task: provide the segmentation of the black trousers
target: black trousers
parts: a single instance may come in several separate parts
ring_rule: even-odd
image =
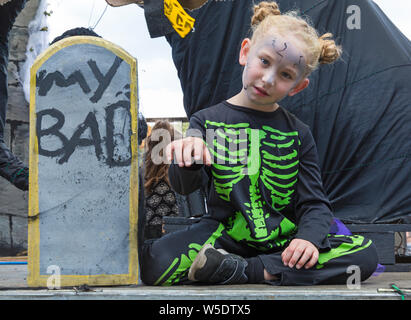
[[[187,284],[191,283],[187,277],[189,269],[199,250],[206,244],[211,244],[216,248],[224,248],[227,252],[239,255],[251,262],[256,259],[262,263],[264,267],[269,273],[277,276],[278,280],[274,281],[263,281],[275,285],[306,285],[329,284],[346,284],[354,269],[359,271],[362,282],[371,276],[378,266],[378,258],[375,246],[371,241],[361,236],[356,235],[350,236],[328,234],[331,250],[320,253],[317,264],[309,269],[298,269],[284,266],[280,255],[288,243],[283,248],[268,252],[261,252],[243,243],[236,242],[226,233],[224,224],[209,218],[204,218],[200,221],[182,230],[171,233],[155,240],[142,243],[140,247],[140,269],[142,281],[148,285],[168,285]],[[255,279],[262,278],[262,275],[255,275]]]
[[[13,0],[4,5],[0,6],[0,142],[2,142],[4,138],[4,132],[6,117],[6,110],[8,98],[8,82],[7,71],[9,51],[9,34],[17,16],[23,8],[27,0]]]

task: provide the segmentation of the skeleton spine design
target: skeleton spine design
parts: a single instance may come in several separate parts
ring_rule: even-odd
[[[206,129],[215,132],[211,136],[207,134],[207,145],[210,153],[214,158],[212,172],[214,179],[215,190],[222,200],[230,202],[233,190],[238,183],[248,183],[248,196],[245,202],[240,204],[250,221],[252,221],[256,239],[266,238],[269,232],[266,227],[266,218],[270,215],[265,208],[269,206],[279,212],[290,204],[298,174],[298,146],[300,142],[298,138],[298,132],[283,132],[268,126],[264,126],[260,129],[252,129],[248,123],[228,124],[206,120],[205,125]],[[262,187],[266,190],[265,194],[270,194],[269,199],[265,199],[262,195]]]

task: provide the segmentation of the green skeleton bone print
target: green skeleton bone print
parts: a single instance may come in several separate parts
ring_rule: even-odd
[[[264,126],[260,129],[252,129],[248,123],[227,124],[219,122],[205,121],[206,134],[206,143],[213,159],[212,173],[216,192],[223,201],[231,202],[235,186],[240,183],[248,183],[247,197],[239,205],[246,214],[253,225],[254,235],[254,240],[267,239],[273,232],[278,234],[278,229],[271,232],[266,227],[266,220],[271,214],[264,209],[267,205],[279,213],[291,203],[298,177],[298,147],[300,143],[297,131],[289,132],[283,132],[268,126]],[[263,196],[261,188],[265,188],[265,193],[269,194],[269,198]],[[292,223],[286,219],[290,230],[290,224],[294,227]]]

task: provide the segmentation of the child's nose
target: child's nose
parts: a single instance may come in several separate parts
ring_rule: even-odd
[[[275,72],[266,72],[263,77],[263,82],[269,85],[274,85],[275,81]]]

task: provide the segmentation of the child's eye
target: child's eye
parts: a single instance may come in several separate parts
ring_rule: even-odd
[[[282,72],[282,76],[286,78],[291,80],[292,79],[292,75],[287,72]]]
[[[259,59],[261,60],[262,64],[267,65],[269,64],[269,61],[267,59],[263,58]]]

